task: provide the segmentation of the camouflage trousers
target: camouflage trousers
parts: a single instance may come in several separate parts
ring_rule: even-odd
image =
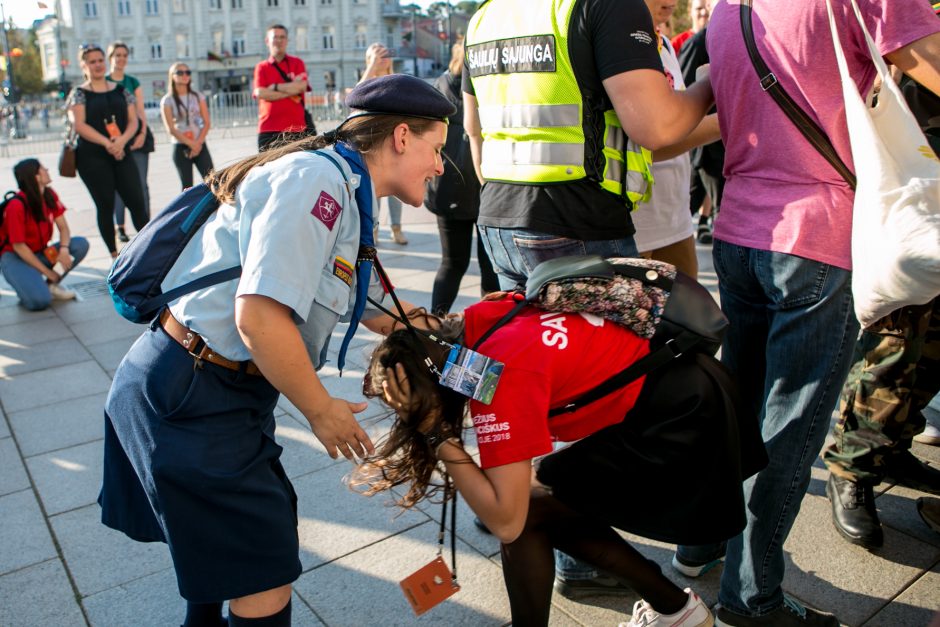
[[[940,389],[940,297],[924,305],[903,308],[882,319],[863,331],[856,345],[854,362],[842,391],[839,404],[839,419],[833,430],[835,442],[823,450],[821,457],[832,472],[845,479],[876,484],[883,479],[892,455],[910,450],[913,437],[923,431],[925,424],[923,410]]]

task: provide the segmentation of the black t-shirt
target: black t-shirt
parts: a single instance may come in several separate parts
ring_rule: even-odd
[[[621,197],[603,190],[597,181],[584,179],[572,182],[534,185],[487,181],[482,190],[479,225],[507,228],[526,228],[561,236],[584,240],[615,239],[632,235],[635,231],[628,211]],[[603,80],[624,72],[641,69],[662,70],[652,18],[643,0],[577,0],[569,27],[568,47],[574,73],[579,85],[586,108],[606,110],[612,107],[602,84]],[[474,95],[469,71],[465,64],[462,90]]]

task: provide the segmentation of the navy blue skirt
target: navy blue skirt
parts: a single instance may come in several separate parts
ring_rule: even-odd
[[[176,572],[181,596],[192,602],[216,602],[264,591],[293,582],[301,573],[297,530],[296,495],[279,461],[282,448],[274,441],[274,410],[279,393],[263,377],[246,375],[208,363],[195,367],[194,359],[157,325],[140,336],[117,369],[105,409],[104,483],[99,497],[103,523],[139,541],[162,541],[168,544]]]

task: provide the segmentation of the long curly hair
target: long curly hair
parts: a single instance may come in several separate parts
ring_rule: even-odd
[[[352,473],[349,484],[353,487],[364,486],[363,494],[370,496],[404,484],[408,492],[395,504],[407,509],[426,499],[436,503],[446,498],[445,482],[438,472],[438,461],[424,434],[444,428],[460,438],[468,401],[466,397],[439,384],[437,376],[429,368],[425,360],[429,357],[440,369],[449,350],[433,340],[408,329],[394,331],[373,351],[363,388],[366,397],[384,399],[383,388],[387,370],[400,363],[404,368],[415,403],[405,415],[393,413],[393,425],[388,435],[380,442],[375,455],[364,462]],[[437,335],[447,342],[459,342],[463,334],[463,318],[451,317],[442,321],[420,309],[408,317],[422,317],[428,327],[435,330]]]

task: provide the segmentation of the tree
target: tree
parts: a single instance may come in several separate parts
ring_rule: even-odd
[[[7,63],[12,63],[13,83],[20,95],[37,95],[44,92],[44,86],[36,33],[31,30],[25,38],[21,30],[13,28],[8,28],[7,35],[11,51],[22,51],[19,55],[14,54],[7,57]],[[5,70],[0,73],[4,81],[8,77]]]
[[[469,0],[465,0],[460,2],[456,3],[455,7],[455,11],[468,15],[475,13],[480,3],[475,1]]]

